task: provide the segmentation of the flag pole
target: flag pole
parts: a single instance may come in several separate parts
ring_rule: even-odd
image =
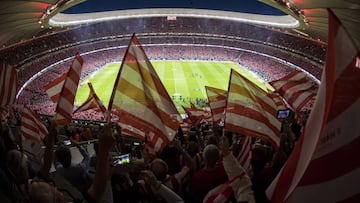
[[[111,125],[111,113],[110,113],[112,109],[114,97],[116,92],[116,89],[118,85],[119,79],[122,69],[124,65],[125,57],[126,57],[128,52],[129,52],[129,47],[130,47],[132,42],[135,35],[135,33],[133,33],[133,34],[130,41],[125,53],[121,64],[116,78],[112,92],[108,106],[106,113],[106,118],[105,118],[108,125]],[[119,156],[121,153],[118,148],[116,144],[115,146],[115,149],[117,152]],[[121,132],[117,132],[120,133],[121,135]]]
[[[232,77],[232,72],[235,70],[231,69],[229,77],[228,86],[228,90],[227,88],[228,95],[226,101],[225,108],[225,112],[223,125],[222,130],[222,136],[226,135],[225,134],[225,131],[226,117],[228,105],[229,96],[230,86],[231,81]]]
[[[124,65],[124,62],[129,51],[129,47],[131,46],[133,39],[135,35],[135,33],[133,33],[133,34],[130,41],[125,53],[121,64],[116,78],[112,92],[108,106],[108,111],[111,111],[113,104],[114,97],[116,92],[116,89],[118,85],[120,75]]]
[[[111,112],[110,114],[113,104],[113,102],[116,91],[116,89],[118,85],[119,79],[122,69],[122,68],[124,64],[125,58],[129,50],[130,45],[131,47],[132,39],[134,38],[135,34],[134,32],[129,43],[128,48],[127,48],[125,53],[121,64],[116,78],[112,92],[108,106],[106,113],[106,118],[105,118],[108,125],[111,125]],[[115,149],[117,152],[119,156],[121,153],[118,148],[116,144],[115,146]],[[120,133],[121,135],[121,132],[117,132]]]

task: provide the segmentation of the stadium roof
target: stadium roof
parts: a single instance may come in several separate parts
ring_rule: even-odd
[[[214,0],[184,1],[166,0],[154,0],[152,6],[147,5],[149,1],[139,0],[126,1],[126,4],[113,4],[118,1],[102,0],[101,4],[108,4],[112,6],[108,7],[99,6],[99,1],[91,0],[42,0],[38,1],[30,0],[3,0],[0,5],[0,46],[4,48],[15,43],[28,39],[46,34],[53,31],[64,29],[68,27],[116,19],[135,17],[170,16],[182,16],[214,18],[222,18],[236,21],[281,28],[294,31],[304,36],[322,40],[326,42],[327,38],[327,8],[330,8],[336,14],[353,37],[358,47],[360,47],[360,0],[334,0],[330,1],[324,0],[260,0],[265,6],[259,6],[259,2],[249,1],[244,5],[244,1],[236,1],[230,0],[225,3]],[[275,11],[268,6],[274,7],[282,12]],[[85,8],[89,10],[85,11],[80,11]],[[75,14],[78,10],[81,13]],[[85,4],[84,8],[80,6]],[[96,10],[90,10],[94,7]]]

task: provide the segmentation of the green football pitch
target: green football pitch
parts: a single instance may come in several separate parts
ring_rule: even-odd
[[[169,95],[177,106],[189,106],[189,102],[190,100],[194,102],[196,98],[201,99],[206,99],[207,97],[205,90],[205,86],[209,86],[225,90],[227,91],[230,72],[232,68],[265,90],[270,86],[257,75],[245,68],[241,67],[237,64],[230,62],[189,61],[151,61],[152,64],[168,92]],[[78,89],[75,100],[75,105],[81,105],[87,98],[89,94],[89,89],[87,84],[90,80],[96,93],[107,107],[110,98],[111,92],[113,88],[116,76],[119,70],[120,63],[110,63],[83,79],[79,88]],[[180,112],[183,110],[179,107]]]

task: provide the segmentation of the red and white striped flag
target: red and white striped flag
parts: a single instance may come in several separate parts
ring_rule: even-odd
[[[44,87],[47,93],[53,102],[58,104],[55,111],[56,112],[54,120],[57,124],[64,125],[70,123],[72,119],[72,115],[73,111],[74,101],[78,86],[82,67],[83,61],[82,57],[78,54],[76,54],[75,58],[68,72],[64,74],[55,80],[49,83]]]
[[[286,103],[279,93],[273,92],[269,92],[268,95],[275,103],[277,107],[277,110],[281,110],[289,108],[288,107]]]
[[[307,77],[306,74],[298,70],[294,70],[294,71],[280,79],[275,81],[269,82],[276,90],[279,94],[283,96],[286,101],[294,110],[298,112],[310,101],[317,95],[318,87],[313,84]]]
[[[213,123],[213,120],[211,110],[209,107],[205,107],[204,109],[203,107],[204,115],[203,121],[209,123]]]
[[[4,107],[12,104],[15,102],[18,86],[18,80],[16,68],[12,66],[4,64],[2,64],[2,67],[0,71],[0,99],[1,97],[0,103],[0,107]]]
[[[278,148],[280,143],[280,132],[281,122],[276,118],[277,110],[277,106],[270,96],[268,96],[266,92],[250,81],[232,69],[229,84],[224,129],[232,132],[236,132],[244,135],[257,137],[270,142],[275,148]]]
[[[186,118],[187,119],[183,119],[180,123],[180,126],[184,133],[188,133],[190,130],[191,126],[191,122],[190,120]]]
[[[195,126],[199,125],[204,119],[205,118],[205,114],[204,110],[194,107],[196,106],[192,103],[190,103],[190,107],[186,107],[182,106],[189,119],[190,120],[192,125]]]
[[[137,121],[138,123],[138,118],[132,114],[128,113],[129,112],[122,111],[121,113],[122,121],[117,123],[121,126],[122,134],[129,135],[133,136],[146,141],[146,133],[144,129],[141,125],[136,125]],[[118,115],[120,111],[112,109],[114,110],[111,112],[115,115]]]
[[[57,104],[59,99],[60,94],[64,84],[65,80],[67,76],[67,72],[65,73],[59,77],[45,85],[44,88],[46,92],[50,98],[53,102],[53,103]]]
[[[75,110],[74,113],[85,111],[90,109],[94,109],[99,110],[104,114],[105,114],[107,110],[105,106],[103,104],[100,99],[97,95],[91,83],[89,81],[88,85],[90,90],[89,95],[86,101]]]
[[[356,61],[360,56],[359,50],[335,15],[329,9],[329,20],[328,43],[326,62],[318,95],[303,134],[299,140],[283,168],[267,190],[267,194],[271,201],[275,203],[280,202],[360,202],[360,189],[359,185],[360,177],[360,159],[356,156],[360,154],[360,128],[359,124],[360,120],[359,114],[360,110],[360,68],[356,66]]]
[[[175,106],[145,53],[134,33],[131,39],[130,43],[126,52],[117,77],[109,104],[109,110],[113,109],[117,116],[119,116],[119,123],[129,126],[148,135],[154,135],[150,140],[155,152],[159,152],[174,139],[180,123],[174,117],[181,118]],[[145,136],[141,139],[146,139]]]
[[[212,87],[206,86],[205,85],[205,89],[207,94],[208,100],[212,115],[213,119],[213,122],[218,123],[219,123],[223,120],[225,115],[224,113],[226,105],[227,93],[227,91]]]
[[[48,133],[47,129],[40,119],[37,117],[36,113],[32,111],[29,107],[25,106],[22,113],[20,131],[23,136],[24,137],[38,142],[41,143],[42,141]]]
[[[243,173],[239,174],[241,175],[236,176],[230,180],[216,187],[208,192],[203,201],[203,203],[223,203],[227,202],[227,201],[233,192],[239,188],[240,186],[239,187],[242,178],[247,174]]]
[[[156,135],[152,132],[151,131],[148,135],[146,132],[145,137],[145,150],[147,154],[148,157],[151,158],[156,158],[157,151],[155,150],[155,146],[153,144],[154,142],[153,141],[154,137],[156,140]]]
[[[252,145],[252,140],[250,136],[245,136],[244,140],[242,144],[242,147],[240,151],[237,156],[237,159],[240,164],[247,172],[250,170],[251,170],[251,162],[250,164],[251,159]]]

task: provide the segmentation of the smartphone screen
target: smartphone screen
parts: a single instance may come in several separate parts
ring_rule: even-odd
[[[115,159],[113,162],[113,164],[114,166],[123,164],[130,163],[130,154],[126,154],[122,155],[114,157]]]
[[[290,111],[292,110],[288,109],[284,109],[286,110],[279,110],[277,114],[277,118],[288,118],[289,117],[291,112]]]
[[[64,142],[64,145],[70,145],[71,143],[71,141],[69,140],[64,140],[63,144]]]

